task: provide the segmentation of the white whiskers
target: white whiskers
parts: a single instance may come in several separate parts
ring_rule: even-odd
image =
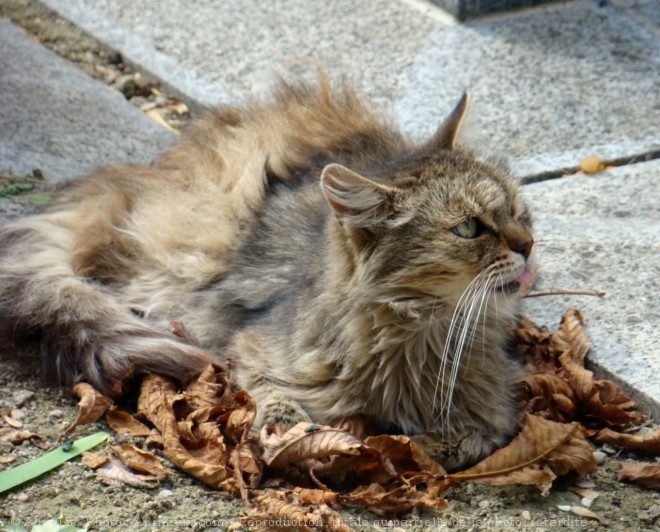
[[[472,350],[482,316],[483,322],[482,342],[485,342],[487,314],[486,310],[489,303],[489,296],[495,287],[503,284],[502,274],[496,270],[498,265],[493,264],[478,274],[465,289],[455,307],[448,329],[442,354],[434,391],[432,412],[436,412],[436,404],[439,396],[439,403],[438,413],[434,418],[440,420],[442,434],[449,425],[452,401],[463,355],[467,351],[469,357]]]

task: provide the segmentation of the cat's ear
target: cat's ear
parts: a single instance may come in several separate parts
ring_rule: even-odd
[[[339,164],[330,164],[324,168],[321,178],[321,186],[325,197],[338,219],[346,221],[355,227],[367,228],[380,224],[387,218],[390,202],[394,189],[377,183]]]
[[[429,151],[451,150],[454,149],[458,135],[463,124],[469,108],[470,101],[470,97],[469,93],[465,92],[458,103],[450,114],[445,120],[431,139],[426,146]]]

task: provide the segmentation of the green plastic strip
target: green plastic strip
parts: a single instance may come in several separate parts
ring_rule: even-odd
[[[89,450],[108,439],[109,434],[105,432],[99,432],[94,434],[81,438],[73,442],[67,442],[56,449],[40,457],[10,469],[0,472],[0,493],[33,479],[59,466],[70,459],[84,452]]]

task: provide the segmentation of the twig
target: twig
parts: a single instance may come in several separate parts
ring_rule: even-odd
[[[556,291],[550,291],[538,292],[530,293],[524,296],[526,298],[546,296],[563,295],[579,295],[594,296],[602,299],[606,296],[606,292],[598,291],[591,291],[569,290],[560,290]]]

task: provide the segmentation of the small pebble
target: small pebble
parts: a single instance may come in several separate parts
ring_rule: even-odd
[[[609,444],[606,443],[601,446],[601,450],[605,453],[612,455],[617,453],[617,451],[614,447]]]
[[[597,464],[600,465],[604,463],[607,458],[607,454],[603,453],[605,452],[599,451],[598,450],[593,452],[593,456]]]
[[[48,416],[51,417],[62,417],[64,413],[63,410],[59,409],[53,409],[48,412]]]
[[[29,500],[29,496],[27,494],[23,493],[18,493],[20,494],[16,495],[16,500],[20,502],[25,502]]]
[[[27,390],[18,390],[12,394],[12,402],[15,407],[20,407],[24,405],[28,401],[34,397],[34,392]]]
[[[168,489],[163,489],[159,491],[158,496],[161,497],[172,497],[174,492]]]
[[[529,511],[525,510],[521,512],[521,516],[523,520],[530,521],[531,519],[531,515]]]

